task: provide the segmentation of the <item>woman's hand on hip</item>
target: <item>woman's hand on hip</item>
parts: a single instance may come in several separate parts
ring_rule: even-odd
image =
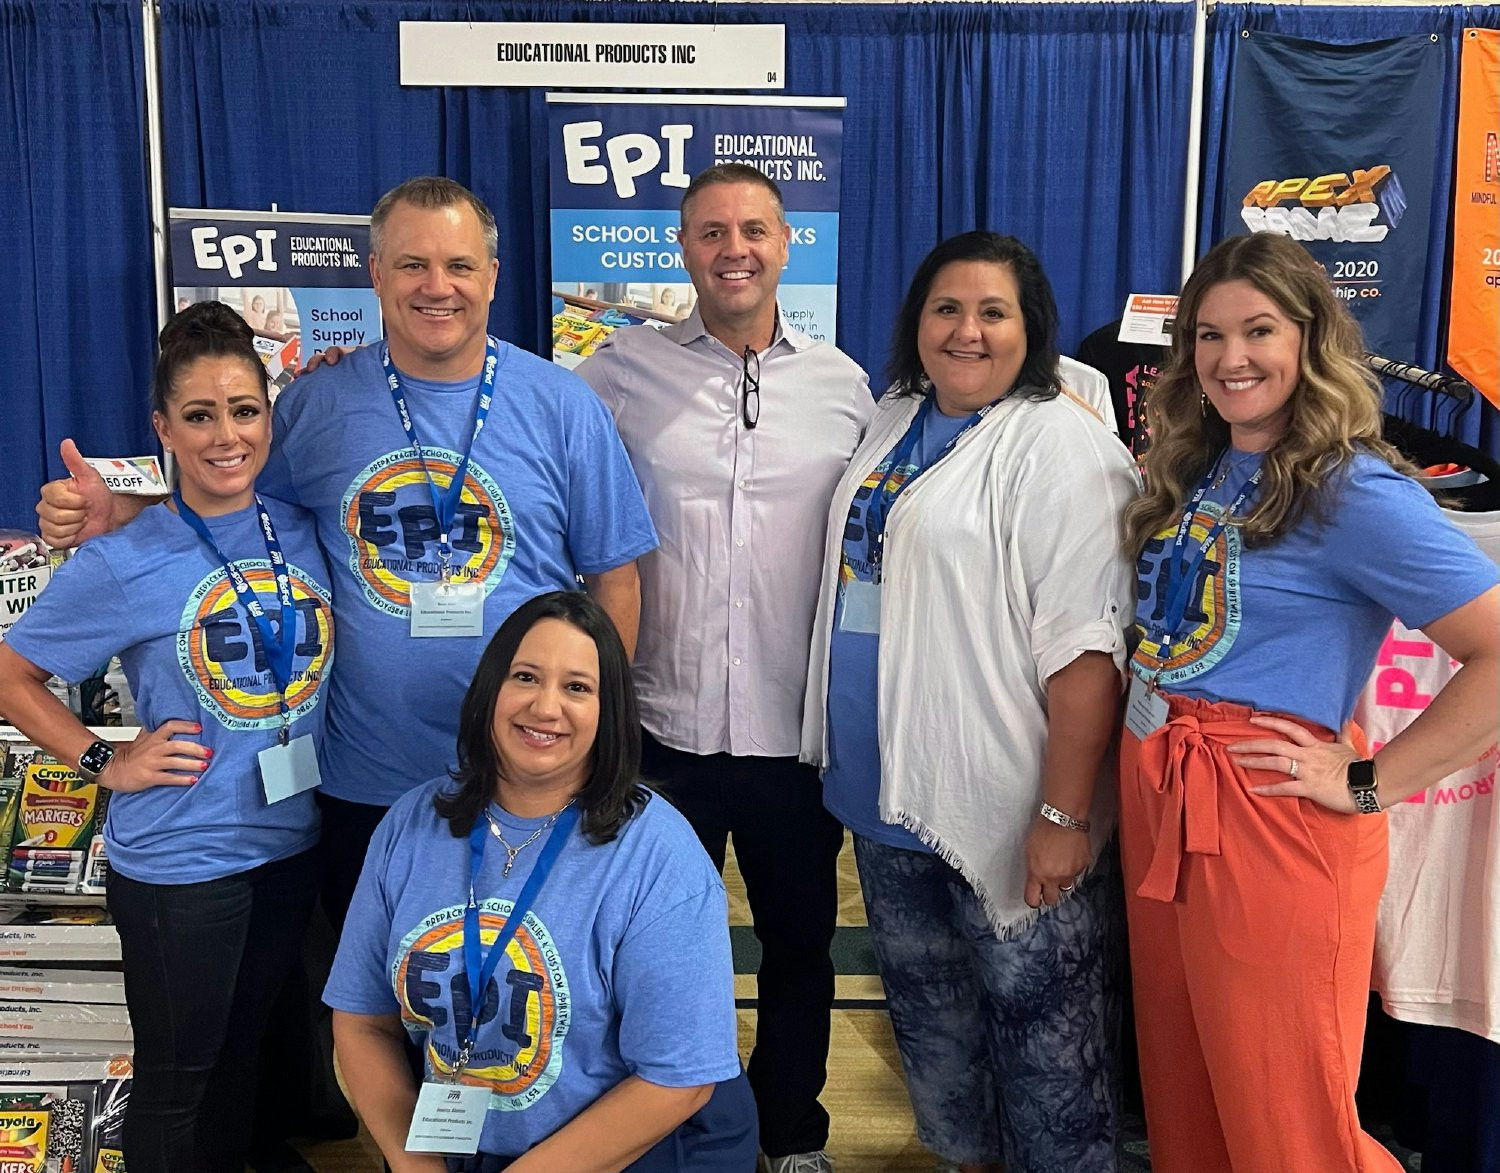
[[[1075,886],[1081,873],[1089,866],[1092,856],[1090,839],[1087,833],[1062,827],[1037,816],[1028,835],[1025,848],[1027,875],[1024,898],[1031,908],[1055,905]]]
[[[185,720],[168,720],[153,730],[142,729],[133,742],[119,745],[99,777],[100,784],[117,792],[135,792],[159,786],[187,786],[196,783],[212,757],[212,750],[196,742],[172,739],[177,736],[201,733],[201,724]]]
[[[1246,770],[1258,770],[1285,775],[1287,780],[1249,788],[1255,794],[1268,797],[1304,797],[1337,812],[1353,814],[1358,813],[1348,786],[1347,765],[1360,757],[1345,732],[1334,742],[1323,742],[1297,722],[1269,716],[1254,716],[1250,721],[1282,736],[1238,742],[1227,747],[1235,762]]]

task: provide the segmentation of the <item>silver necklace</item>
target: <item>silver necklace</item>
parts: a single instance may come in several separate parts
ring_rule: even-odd
[[[554,825],[562,813],[572,805],[575,799],[570,799],[564,806],[550,816],[541,824],[520,844],[513,846],[508,843],[498,823],[488,809],[484,811],[491,832],[506,852],[506,860],[502,872],[502,878],[508,878],[517,857],[522,850],[537,840],[543,832]]]

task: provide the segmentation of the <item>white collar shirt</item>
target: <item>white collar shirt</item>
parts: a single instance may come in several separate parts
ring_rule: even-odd
[[[866,374],[837,348],[797,332],[778,309],[778,329],[760,359],[759,422],[751,429],[743,422],[745,360],[707,332],[696,308],[686,319],[660,330],[644,326],[617,330],[576,370],[612,411],[660,537],[660,547],[640,560],[642,604],[634,675],[646,728],[667,746],[698,754],[725,752],[739,756],[797,756],[801,738],[801,711],[818,590],[828,501],[874,411]]]

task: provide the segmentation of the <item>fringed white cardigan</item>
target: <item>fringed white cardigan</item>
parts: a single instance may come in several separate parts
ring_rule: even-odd
[[[882,820],[910,828],[960,872],[976,892],[1001,939],[1021,932],[1038,915],[1024,903],[1026,837],[1042,799],[1042,770],[1047,731],[1046,680],[1086,650],[1110,654],[1123,667],[1126,625],[1134,620],[1134,569],[1121,552],[1121,514],[1140,487],[1133,458],[1090,409],[1065,393],[1050,401],[1003,400],[942,459],[898,497],[886,522],[878,677]],[[852,496],[902,436],[921,400],[886,395],[831,502],[803,720],[802,761],[825,765],[829,648],[843,533]],[[1094,858],[1113,830],[1116,805],[1112,762],[1106,762],[1095,789],[1091,835]]]

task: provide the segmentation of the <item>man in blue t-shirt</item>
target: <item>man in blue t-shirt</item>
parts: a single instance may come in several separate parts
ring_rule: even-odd
[[[324,907],[340,928],[374,827],[395,799],[452,762],[460,701],[487,638],[518,604],[539,593],[576,587],[580,576],[633,649],[641,600],[635,560],[658,544],[641,493],[609,413],[586,386],[571,374],[485,334],[499,269],[495,218],[477,197],[452,180],[420,177],[382,196],[372,215],[370,270],[385,324],[386,340],[294,382],[275,403],[275,440],[259,489],[311,511],[332,575],[339,662],[330,684],[326,733],[320,749]],[[47,484],[38,510],[48,544],[69,547],[133,518],[142,499],[113,498],[68,440],[62,453],[73,477]],[[433,588],[445,577],[454,585],[438,599]],[[450,500],[449,483],[461,475],[462,490]]]

